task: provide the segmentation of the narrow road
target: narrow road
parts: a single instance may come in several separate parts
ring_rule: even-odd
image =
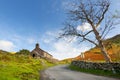
[[[67,65],[60,65],[58,66],[52,67],[48,69],[43,72],[41,72],[41,79],[39,80],[120,80],[120,79],[110,78],[101,76],[91,75],[93,74],[88,74],[80,72],[72,71],[68,69],[67,70]]]

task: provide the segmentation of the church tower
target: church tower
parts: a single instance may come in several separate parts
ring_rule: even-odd
[[[37,42],[36,44],[36,49],[38,49],[39,48],[39,44]]]

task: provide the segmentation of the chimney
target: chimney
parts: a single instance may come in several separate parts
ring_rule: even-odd
[[[38,50],[39,46],[39,45],[40,44],[36,43],[36,47]]]

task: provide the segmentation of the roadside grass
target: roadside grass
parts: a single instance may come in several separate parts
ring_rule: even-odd
[[[101,76],[111,77],[116,78],[120,78],[120,73],[113,74],[112,71],[103,70],[99,70],[95,69],[97,70],[93,69],[84,69],[80,68],[77,66],[70,65],[69,68],[70,69],[76,71],[85,72],[83,73],[88,73]]]
[[[47,61],[48,60],[42,59],[34,59],[29,56],[20,55],[12,54],[1,54],[0,52],[0,80],[39,80],[40,74],[39,74],[41,70],[43,70],[47,68],[56,65],[52,63]]]

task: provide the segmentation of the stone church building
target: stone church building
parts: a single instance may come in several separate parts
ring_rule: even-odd
[[[34,50],[32,50],[30,54],[32,57],[36,57],[43,58],[52,59],[54,57],[52,55],[45,51],[41,49],[40,48],[38,43],[37,43]]]

